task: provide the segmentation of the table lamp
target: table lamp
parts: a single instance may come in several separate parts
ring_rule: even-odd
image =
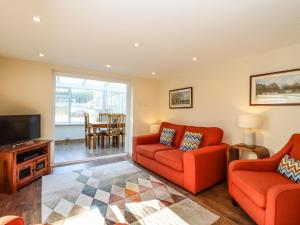
[[[154,134],[159,133],[159,131],[160,125],[156,124],[151,124],[149,128],[149,132],[150,134]]]
[[[261,127],[261,118],[257,115],[250,114],[246,114],[244,115],[240,115],[239,118],[239,127],[244,128],[244,144],[248,146],[254,146],[255,144],[255,130],[253,130]]]

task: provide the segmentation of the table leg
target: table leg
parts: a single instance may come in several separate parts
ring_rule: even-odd
[[[230,162],[236,160],[238,160],[240,158],[240,154],[239,149],[235,148],[229,148],[227,152],[228,156],[227,154],[227,160],[228,166]]]
[[[96,142],[97,136],[96,131],[97,133],[97,128],[95,127],[93,127],[93,149],[96,149]]]

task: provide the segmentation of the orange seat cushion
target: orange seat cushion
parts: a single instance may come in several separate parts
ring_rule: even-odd
[[[276,185],[287,184],[292,184],[294,183],[290,180],[281,175],[276,172],[267,172],[247,171],[234,171],[232,174],[232,182],[246,195],[251,199],[252,199],[255,204],[262,208],[266,208],[266,198],[268,190],[272,187]]]
[[[138,153],[149,158],[154,159],[155,159],[155,154],[160,151],[173,149],[176,147],[169,146],[162,144],[156,143],[158,144],[154,144],[138,145],[136,148]]]
[[[160,151],[155,154],[155,157],[156,161],[168,167],[178,171],[180,172],[183,171],[183,157],[184,151],[182,151],[178,149],[173,149],[175,150]]]

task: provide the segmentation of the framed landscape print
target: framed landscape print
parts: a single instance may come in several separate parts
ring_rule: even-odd
[[[171,90],[169,92],[169,107],[170,109],[187,108],[192,108],[193,106],[193,89],[192,87],[188,87],[186,88]]]
[[[294,69],[292,70],[280,71],[276,72],[263,74],[255,75],[250,76],[250,105],[300,105],[300,69]]]

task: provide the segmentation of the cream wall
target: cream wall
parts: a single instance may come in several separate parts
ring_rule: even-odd
[[[158,80],[129,76],[125,76],[116,74],[99,72],[91,70],[86,70],[63,66],[56,65],[10,58],[0,57],[0,115],[12,114],[40,113],[42,116],[42,136],[45,138],[54,138],[54,123],[53,119],[54,99],[54,80],[53,71],[58,71],[73,74],[77,76],[90,78],[93,79],[122,80],[129,83],[133,96],[132,112],[133,132],[134,135],[147,133],[149,128],[149,123],[157,122],[159,115],[157,104],[159,89],[159,82]]]
[[[278,49],[250,57],[235,60],[222,65],[217,64],[209,68],[180,75],[178,78],[172,77],[161,83],[160,117],[162,121],[172,121],[177,123],[208,126],[218,126],[224,129],[225,133],[224,142],[231,143],[240,143],[243,139],[243,132],[238,126],[238,116],[244,112],[257,113],[262,115],[264,122],[262,129],[257,132],[257,143],[265,146],[271,149],[272,153],[278,151],[287,141],[291,134],[296,132],[300,133],[300,106],[271,106],[267,107],[257,106],[249,106],[249,76],[251,75],[295,68],[300,68],[300,45],[296,45]],[[193,85],[194,91],[194,109],[174,109],[170,110],[168,107],[168,91],[172,89],[180,88]]]

